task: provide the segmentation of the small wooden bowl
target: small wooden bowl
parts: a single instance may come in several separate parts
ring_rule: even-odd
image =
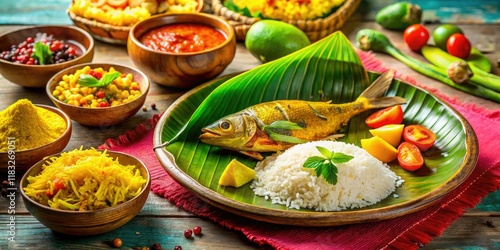
[[[92,20],[79,16],[72,12],[68,10],[68,14],[70,18],[76,26],[81,28],[87,31],[97,40],[108,43],[112,44],[123,45],[127,45],[127,40],[131,26],[118,26],[100,22],[95,20]],[[204,2],[203,0],[198,0],[198,6],[195,12],[196,13],[202,12]]]
[[[35,106],[43,108],[57,114],[63,118],[66,124],[66,129],[60,137],[53,141],[47,144],[35,148],[24,150],[17,151],[14,146],[12,149],[15,151],[11,159],[9,156],[13,153],[8,151],[4,152],[0,152],[0,172],[4,173],[8,173],[9,170],[15,169],[15,173],[23,173],[35,163],[43,159],[45,156],[61,152],[67,145],[70,139],[72,131],[72,124],[71,120],[64,112],[57,108],[50,106],[38,104],[35,104]]]
[[[0,59],[0,74],[13,83],[26,87],[41,88],[45,87],[49,79],[55,74],[63,69],[70,67],[74,65],[93,61],[94,51],[94,41],[91,35],[82,29],[72,26],[35,26],[31,27],[22,28],[8,32],[0,36],[0,51],[5,51],[10,50],[11,45],[17,45],[25,40],[29,37],[35,37],[37,33],[45,33],[49,35],[53,35],[54,39],[68,41],[77,45],[83,50],[83,54],[72,60],[63,63],[44,65],[28,65],[15,63]]]
[[[113,230],[125,224],[133,218],[140,212],[148,197],[150,190],[151,183],[148,169],[143,162],[133,156],[122,153],[107,150],[109,157],[118,158],[119,163],[125,165],[135,165],[140,171],[142,176],[147,179],[145,186],[141,192],[134,198],[121,204],[108,208],[91,211],[71,211],[55,209],[41,204],[31,199],[25,194],[24,189],[29,183],[27,179],[28,176],[34,176],[41,172],[42,167],[46,160],[39,161],[28,170],[22,178],[20,184],[21,194],[25,205],[28,211],[41,223],[54,231],[64,234],[82,236],[102,234]],[[61,154],[56,154],[51,156],[59,156]]]
[[[117,124],[129,118],[138,112],[144,104],[150,87],[150,83],[149,79],[145,74],[138,70],[124,65],[105,63],[86,63],[67,68],[59,72],[50,79],[46,87],[46,93],[54,104],[62,110],[73,120],[81,124],[91,126],[109,126]],[[59,100],[52,95],[53,91],[62,79],[63,76],[75,73],[79,69],[81,69],[86,66],[93,68],[101,67],[105,70],[109,70],[110,67],[114,67],[115,69],[123,74],[132,73],[134,81],[138,82],[142,93],[139,98],[127,103],[112,107],[102,107],[96,108],[80,107],[68,104]]]
[[[232,26],[222,18],[213,15],[200,13],[196,14],[169,14],[156,16],[142,21],[132,27],[127,43],[127,47],[130,58],[137,67],[148,75],[153,82],[169,87],[182,88],[191,88],[214,78],[222,72],[233,60],[236,50],[236,40]],[[209,25],[223,32],[227,38],[225,42],[213,48],[204,51],[188,53],[173,53],[154,50],[145,46],[140,40],[143,35],[148,31],[159,27],[176,23],[191,23]]]

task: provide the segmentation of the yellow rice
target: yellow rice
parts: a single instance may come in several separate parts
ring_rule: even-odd
[[[106,151],[98,151],[94,149],[74,149],[76,150],[62,153],[60,157],[52,157],[43,165],[43,169],[41,173],[35,176],[29,176],[28,179],[29,184],[24,189],[26,195],[38,202],[56,209],[82,211],[100,209],[116,205],[131,199],[139,194],[144,187],[146,179],[142,177],[139,170],[133,165],[121,165],[118,160],[109,156]],[[65,188],[58,191],[54,194],[54,183],[56,179],[61,180]]]
[[[286,21],[291,20],[310,20],[325,16],[331,12],[335,8],[343,4],[346,0],[305,0],[256,0],[252,1],[242,0],[232,0],[235,5],[240,9],[247,8],[249,9],[251,13],[256,13],[260,12],[264,18],[267,18]]]

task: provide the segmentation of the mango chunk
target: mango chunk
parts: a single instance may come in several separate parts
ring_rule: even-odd
[[[381,161],[386,163],[395,160],[397,157],[398,152],[397,149],[390,144],[384,140],[377,136],[376,136],[366,139],[361,139],[361,144],[363,149],[364,149],[373,156]]]
[[[402,134],[404,126],[404,124],[390,124],[378,128],[376,129],[370,129],[369,131],[373,136],[377,136],[384,140],[393,146],[397,148],[401,141]]]
[[[241,163],[234,158],[228,165],[222,174],[219,180],[219,185],[226,186],[240,187],[245,184],[254,179],[256,174],[254,170]]]

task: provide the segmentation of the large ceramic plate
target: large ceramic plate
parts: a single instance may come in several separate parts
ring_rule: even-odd
[[[433,204],[460,184],[474,169],[478,155],[477,138],[468,122],[450,106],[434,95],[407,83],[394,80],[387,95],[397,95],[407,99],[408,103],[403,106],[405,113],[405,124],[423,124],[435,132],[438,138],[435,148],[426,154],[426,167],[414,173],[404,171],[395,163],[390,164],[393,170],[406,181],[396,192],[398,197],[390,196],[378,204],[366,208],[334,212],[318,212],[307,209],[297,210],[274,204],[262,197],[254,195],[248,184],[240,188],[222,187],[218,185],[218,180],[227,162],[222,161],[214,167],[203,167],[204,154],[226,154],[248,162],[246,157],[206,145],[200,142],[195,153],[183,152],[178,155],[173,155],[164,147],[157,148],[156,153],[160,162],[166,170],[175,180],[207,202],[217,207],[242,216],[262,221],[281,224],[307,226],[329,226],[382,220],[396,217],[417,211]],[[213,89],[231,77],[225,76],[192,90],[181,97],[163,114],[156,128],[154,139],[155,146],[161,145],[169,135],[181,129],[198,106]],[[370,136],[364,121],[369,112],[354,117],[349,124],[347,136],[340,140],[360,145],[359,140]],[[369,72],[371,80],[380,74]]]

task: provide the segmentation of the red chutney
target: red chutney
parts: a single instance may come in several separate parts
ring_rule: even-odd
[[[217,46],[223,43],[226,39],[225,35],[218,30],[210,26],[199,24],[181,23],[179,24],[171,24],[150,30],[143,35],[140,40],[145,46],[158,51],[180,53],[196,52],[206,50]]]

